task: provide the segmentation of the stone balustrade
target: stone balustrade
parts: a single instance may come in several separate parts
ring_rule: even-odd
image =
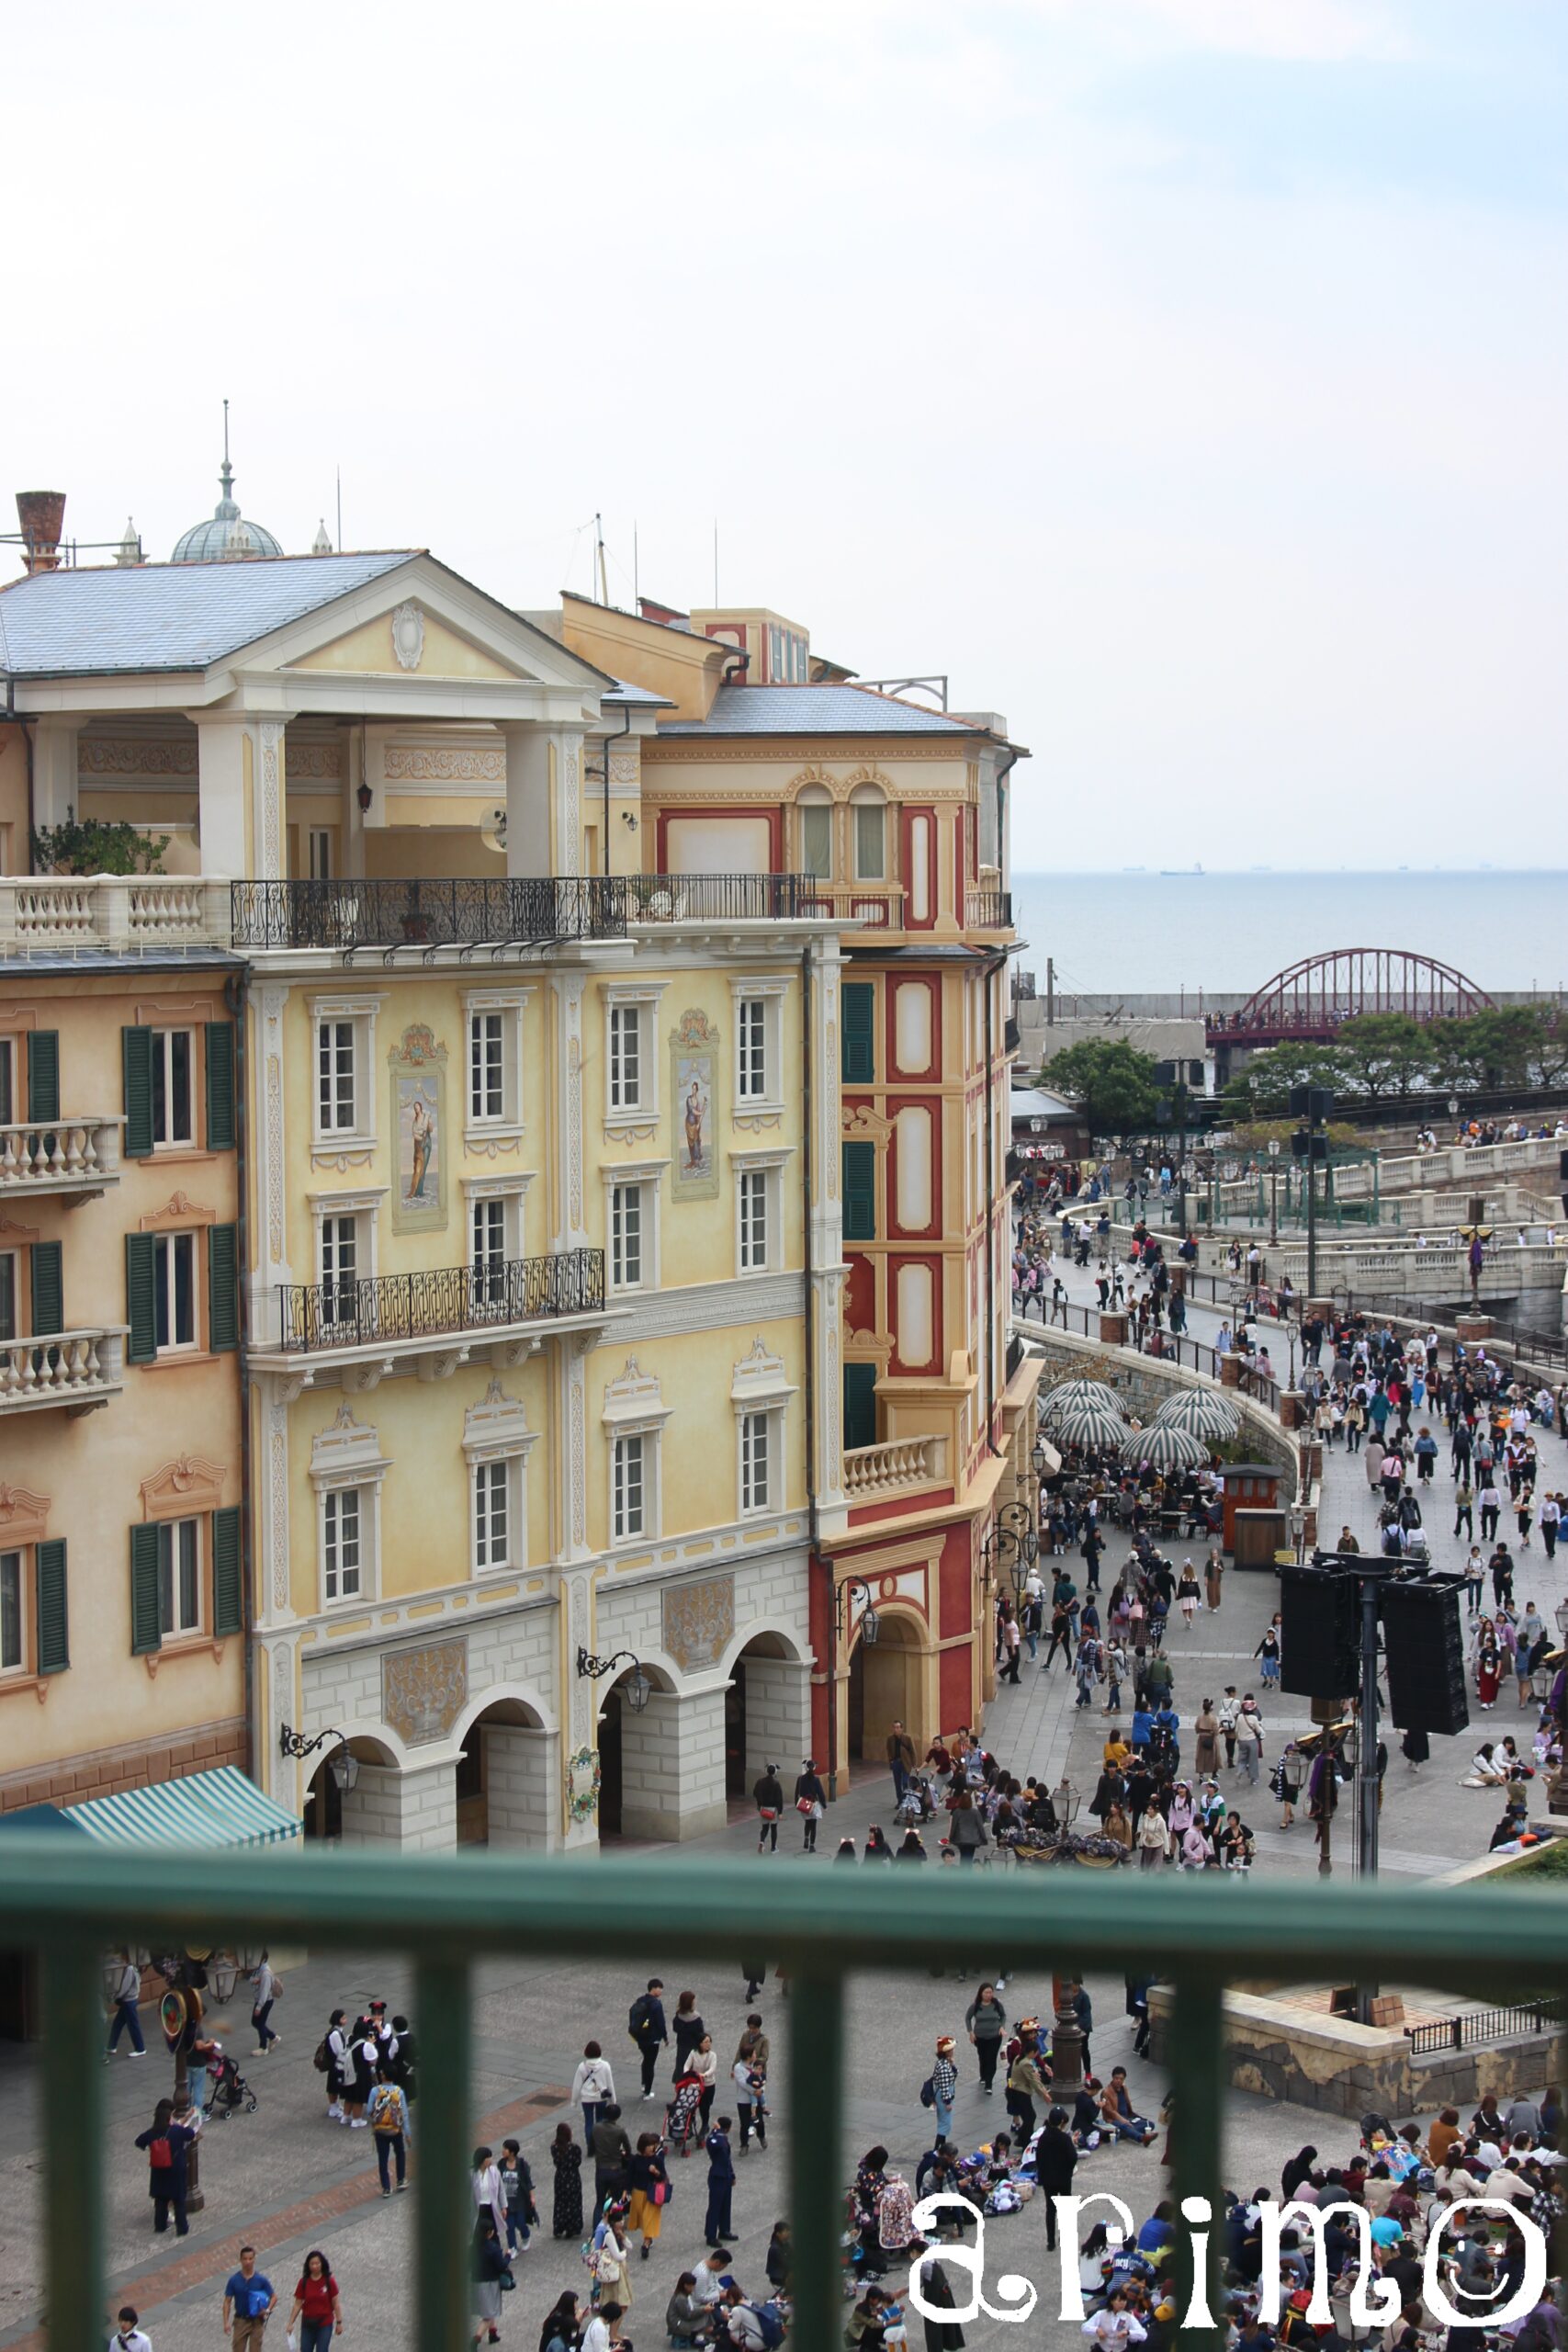
[[[152,875],[76,876],[0,876],[0,956],[112,952],[118,953],[228,947],[231,943],[230,885],[221,879]]]
[[[101,1192],[118,1180],[123,1120],[118,1117],[62,1118],[47,1124],[0,1125],[0,1193],[89,1194]]]
[[[79,1329],[0,1342],[0,1415],[56,1406],[85,1412],[123,1387],[125,1326]]]
[[[843,1456],[843,1487],[851,1503],[875,1499],[941,1481],[946,1475],[947,1439],[939,1435],[916,1435],[846,1451]]]

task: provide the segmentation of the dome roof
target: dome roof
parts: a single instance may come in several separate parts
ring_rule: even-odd
[[[243,518],[231,495],[232,470],[226,453],[220,476],[222,493],[211,517],[191,526],[181,536],[173,552],[171,561],[213,561],[267,556],[279,556],[284,552],[276,537],[256,522]]]

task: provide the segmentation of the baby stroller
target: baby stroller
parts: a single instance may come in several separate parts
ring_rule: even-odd
[[[918,1826],[933,1816],[936,1809],[929,1778],[916,1774],[909,1777],[905,1791],[895,1810],[895,1820],[906,1826]]]
[[[255,2093],[239,2069],[236,2060],[214,2045],[206,2067],[210,2086],[203,2112],[208,2117],[226,2120],[237,2111],[254,2113],[258,2104]]]

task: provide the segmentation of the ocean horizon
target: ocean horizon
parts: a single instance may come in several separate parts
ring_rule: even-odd
[[[1018,960],[1043,989],[1047,956],[1054,959],[1058,993],[1250,993],[1280,970],[1310,955],[1353,948],[1386,948],[1430,955],[1488,991],[1562,993],[1568,989],[1568,872],[1475,867],[1393,869],[1079,869],[1014,872],[1015,921],[1025,947]]]

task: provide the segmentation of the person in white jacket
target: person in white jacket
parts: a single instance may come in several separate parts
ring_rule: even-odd
[[[1140,2319],[1127,2307],[1124,2292],[1119,2291],[1111,2297],[1105,2307],[1084,2324],[1080,2332],[1104,2352],[1124,2352],[1124,2347],[1145,2342],[1148,2332]]]
[[[591,2148],[592,2132],[604,2107],[615,2102],[615,2094],[612,2069],[597,2041],[589,2041],[584,2047],[583,2058],[576,2069],[570,2094],[573,2102],[581,2105],[583,2116],[584,2145]]]

